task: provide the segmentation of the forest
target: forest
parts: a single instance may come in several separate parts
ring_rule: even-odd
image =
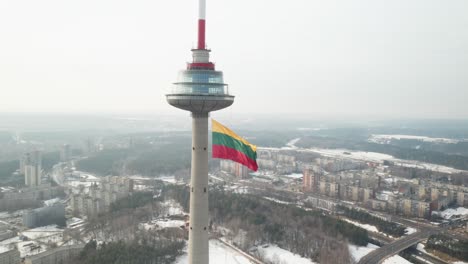
[[[106,149],[92,154],[88,157],[77,162],[77,168],[80,170],[95,173],[99,175],[128,175],[137,174],[149,176],[157,176],[165,174],[171,174],[178,170],[182,170],[188,168],[190,164],[190,138],[181,136],[174,136],[169,139],[165,138],[157,142],[139,144],[135,144],[128,148],[116,148]]]
[[[92,240],[85,245],[85,247],[76,260],[69,264],[172,264],[178,256],[182,254],[185,242],[181,240],[178,241],[162,240],[156,237],[144,236],[133,241],[125,242],[123,241],[104,243],[98,247],[96,241]]]
[[[254,246],[265,244],[274,244],[307,258],[314,260],[323,260],[323,263],[338,263],[336,259],[340,259],[340,263],[347,263],[350,259],[348,248],[348,242],[359,246],[367,245],[369,239],[367,231],[349,223],[334,218],[317,211],[305,210],[294,206],[279,204],[254,195],[246,194],[236,194],[227,192],[222,188],[217,187],[210,189],[209,204],[211,221],[210,229],[215,232],[219,227],[226,228],[232,231],[230,238],[234,239],[241,233],[247,234],[241,242],[236,242],[239,247],[247,251]],[[168,186],[162,192],[161,199],[175,199],[188,211],[189,193],[186,187]],[[328,261],[328,253],[333,249],[335,255]]]
[[[427,242],[426,247],[428,249],[432,249],[437,250],[464,261],[468,261],[468,240],[463,240],[453,239],[449,237],[442,234],[437,234],[439,235],[434,235],[430,236]]]
[[[15,160],[13,161],[6,161],[0,162],[0,184],[3,186],[20,186],[24,184],[24,177],[16,176],[13,175],[14,172],[19,169],[19,160]]]
[[[133,209],[144,206],[152,202],[153,198],[153,193],[151,192],[136,192],[131,195],[127,197],[118,200],[110,205],[111,212],[113,212],[129,208]]]
[[[173,263],[176,258],[183,254],[183,250],[186,244],[187,234],[186,230],[179,228],[167,228],[163,229],[151,228],[147,229],[142,227],[141,223],[147,222],[166,213],[161,207],[159,202],[153,200],[153,193],[138,193],[113,203],[111,212],[91,218],[85,227],[86,232],[91,235],[92,239],[85,247],[83,251],[80,255],[72,264],[151,264],[161,263],[166,264]],[[66,235],[79,241],[82,237],[82,233],[78,230],[68,230]],[[97,246],[96,241],[106,241],[104,244]]]

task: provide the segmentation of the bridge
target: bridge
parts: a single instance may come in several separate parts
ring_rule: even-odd
[[[378,264],[382,263],[385,259],[398,253],[426,239],[431,235],[437,233],[434,231],[425,229],[421,231],[404,237],[391,243],[385,245],[380,248],[373,251],[362,258],[357,264]]]

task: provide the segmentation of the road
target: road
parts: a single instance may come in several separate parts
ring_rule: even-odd
[[[410,253],[412,257],[422,259],[427,262],[425,263],[440,264],[449,264],[448,262],[444,261],[433,256],[427,253],[416,250],[416,252],[412,253]],[[380,243],[380,245],[384,244],[388,244],[394,242],[394,239],[387,236],[385,236],[379,233],[369,232],[369,236]]]
[[[412,234],[404,237],[391,243],[387,244],[380,248],[373,251],[362,258],[357,264],[378,264],[383,262],[387,258],[393,255],[397,254],[405,249],[422,241],[428,238],[432,234],[435,232],[431,230],[423,230],[423,231]]]

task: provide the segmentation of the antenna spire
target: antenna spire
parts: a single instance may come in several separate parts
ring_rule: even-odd
[[[197,49],[202,50],[206,49],[205,37],[206,23],[206,0],[199,0],[199,10],[198,29],[198,44]]]

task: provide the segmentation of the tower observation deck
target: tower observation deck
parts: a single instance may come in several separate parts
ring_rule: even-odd
[[[187,64],[187,69],[180,71],[178,77],[171,90],[166,96],[168,103],[173,106],[181,109],[189,111],[195,114],[207,114],[212,111],[216,111],[227,107],[233,104],[234,100],[234,96],[230,95],[228,85],[224,83],[222,71],[216,71],[215,66],[209,59],[210,50],[206,48],[205,41],[205,18],[206,0],[199,0],[200,9],[199,13],[198,30],[198,44],[196,49],[192,49],[192,55],[193,61]]]
[[[198,41],[197,49],[192,49],[193,62],[187,64],[187,68],[179,72],[177,80],[173,85],[169,94],[166,94],[167,102],[171,105],[180,109],[192,112],[192,148],[191,171],[190,194],[190,214],[189,235],[188,256],[189,264],[209,264],[209,250],[208,241],[209,237],[208,186],[208,117],[210,112],[223,109],[233,104],[234,100],[234,96],[230,95],[228,85],[224,83],[223,75],[222,71],[216,71],[215,66],[209,59],[210,50],[206,48],[205,41],[205,20],[206,0],[199,0]]]

